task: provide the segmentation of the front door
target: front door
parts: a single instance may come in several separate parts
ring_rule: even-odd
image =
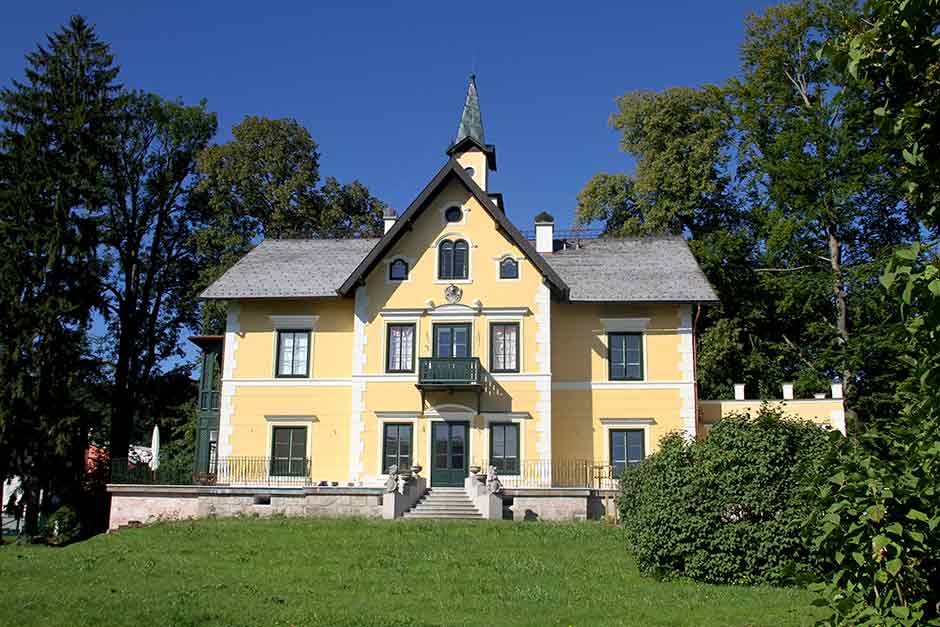
[[[438,358],[463,358],[471,356],[470,344],[471,330],[471,324],[434,324],[434,336],[433,357]]]
[[[469,424],[465,422],[432,422],[432,456],[431,483],[432,487],[451,486],[459,487],[464,485],[464,481],[468,474],[468,458]]]

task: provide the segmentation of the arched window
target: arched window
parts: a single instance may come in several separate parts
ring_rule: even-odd
[[[469,247],[466,241],[462,240],[444,240],[439,245],[438,261],[439,265],[438,278],[444,280],[450,280],[467,279],[468,275],[469,255]]]
[[[409,268],[407,262],[401,259],[397,259],[390,264],[389,269],[389,279],[393,281],[402,281],[407,280]]]
[[[515,259],[507,257],[500,261],[499,266],[499,279],[519,279],[519,272],[518,263]]]

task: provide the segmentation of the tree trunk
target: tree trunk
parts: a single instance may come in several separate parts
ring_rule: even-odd
[[[844,388],[844,398],[850,399],[854,374],[848,364],[847,353],[849,338],[847,300],[844,275],[842,265],[842,243],[836,228],[832,226],[828,230],[828,241],[830,260],[833,276],[832,286],[836,305],[836,326],[841,342],[843,350],[842,363],[842,380]],[[857,417],[854,411],[849,409],[847,418],[851,417],[851,421],[847,420],[847,426],[850,421],[855,424]]]

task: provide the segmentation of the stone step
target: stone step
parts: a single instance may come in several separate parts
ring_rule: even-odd
[[[463,506],[422,506],[420,505],[413,508],[411,511],[443,512],[458,511],[477,512],[477,509],[471,505]]]
[[[419,502],[424,502],[442,504],[446,504],[450,503],[457,504],[472,504],[472,501],[469,499],[464,499],[450,498],[446,499],[442,498],[424,498]]]
[[[474,514],[453,513],[451,514],[440,513],[428,514],[424,514],[416,512],[405,512],[404,518],[412,520],[419,518],[426,520],[483,520],[483,515],[478,512]]]

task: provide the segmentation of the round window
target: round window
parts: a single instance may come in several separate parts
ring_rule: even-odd
[[[475,174],[475,171],[473,167],[468,166],[465,169],[466,174],[472,178]]]
[[[447,222],[459,222],[462,218],[462,210],[458,207],[452,207],[447,209],[444,215]]]

